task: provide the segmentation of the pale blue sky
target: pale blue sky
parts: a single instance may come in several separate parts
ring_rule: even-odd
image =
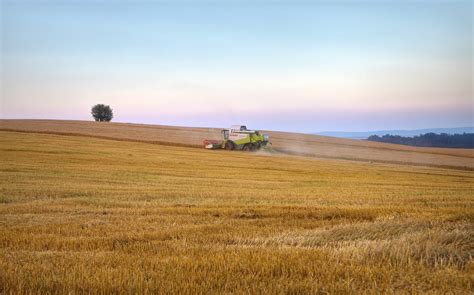
[[[180,125],[224,127],[238,122],[257,128],[307,132],[329,130],[357,131],[383,129],[405,129],[466,126],[473,125],[473,7],[471,1],[341,1],[335,2],[307,1],[71,1],[2,1],[2,97],[1,114],[3,118],[90,119],[90,107],[96,103],[111,104],[115,113],[115,121]]]

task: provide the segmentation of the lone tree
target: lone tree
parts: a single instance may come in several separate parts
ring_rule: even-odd
[[[108,122],[112,120],[113,116],[113,112],[109,105],[100,104],[94,105],[91,110],[91,113],[95,121],[104,121]]]

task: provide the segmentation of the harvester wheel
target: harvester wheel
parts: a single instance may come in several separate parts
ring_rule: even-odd
[[[233,150],[234,148],[234,144],[232,142],[228,141],[227,141],[225,145],[225,149],[228,150]]]
[[[242,150],[247,152],[248,151],[252,151],[252,144],[245,144]]]

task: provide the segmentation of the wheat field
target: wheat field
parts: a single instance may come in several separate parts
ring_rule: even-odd
[[[275,150],[281,153],[321,158],[340,159],[386,163],[419,165],[446,168],[454,168],[474,171],[474,149],[433,148],[415,147],[367,141],[338,138],[306,134],[271,131],[265,131],[270,134],[270,139]],[[202,147],[203,139],[221,139],[220,129],[214,128],[199,128],[126,123],[99,123],[88,121],[54,120],[0,120],[0,130],[69,135],[82,135],[99,138],[143,142],[165,145],[195,147]]]
[[[209,151],[203,149],[76,136],[0,131],[0,294],[59,293],[221,294],[230,293],[314,294],[339,293],[405,293],[472,294],[474,279],[474,173],[470,170],[272,154],[250,154],[241,152]],[[430,156],[443,158],[442,149],[439,154]]]

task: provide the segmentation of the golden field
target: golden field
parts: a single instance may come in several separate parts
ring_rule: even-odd
[[[145,130],[124,128],[120,134],[119,125],[89,124],[83,128],[70,124],[79,131],[43,129],[40,124],[30,131],[69,133],[76,136],[0,131],[0,293],[189,293],[278,293],[297,294],[338,293],[435,293],[472,294],[474,279],[474,173],[465,168],[472,167],[472,154],[469,150],[419,149],[389,145],[351,146],[330,138],[326,144],[341,145],[336,157],[341,158],[352,149],[352,158],[360,161],[286,155],[217,151],[167,145],[162,136],[148,137]],[[359,149],[378,149],[377,157],[387,155],[387,162],[403,162],[412,157],[412,165],[372,162],[372,158],[358,158]],[[79,132],[92,132],[87,126],[100,129],[91,135],[117,136],[117,140],[78,136]],[[311,137],[309,145],[324,146],[317,137]],[[115,135],[101,133],[100,128],[113,128]],[[193,145],[184,138],[166,139]],[[393,152],[406,153],[408,158],[393,156]],[[274,132],[275,146],[283,143]],[[8,122],[2,121],[2,129],[9,129]],[[149,141],[166,145],[123,140]],[[416,162],[418,153],[424,160]],[[428,166],[420,166],[429,158]]]
[[[387,163],[418,165],[474,170],[474,149],[431,148],[415,147],[383,143],[295,133],[267,131],[275,150],[281,153],[323,158],[331,158],[364,161],[371,161]],[[0,130],[16,131],[70,135],[84,135],[98,138],[144,142],[166,145],[196,147],[201,147],[203,139],[221,139],[220,129],[214,128],[197,128],[155,125],[120,123],[100,123],[88,121],[50,120],[0,120]]]

